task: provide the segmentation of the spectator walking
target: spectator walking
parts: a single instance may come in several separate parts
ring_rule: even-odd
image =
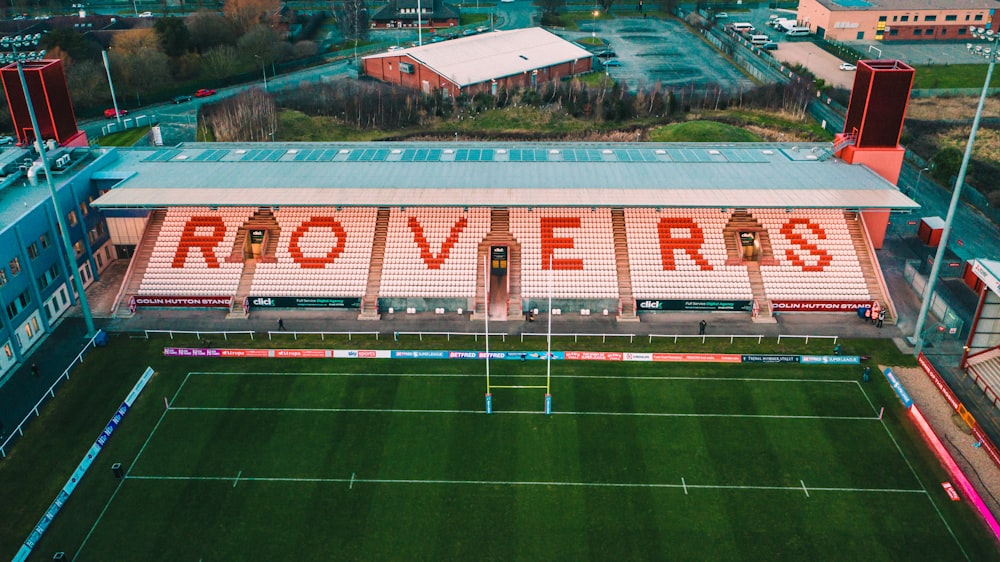
[[[283,319],[279,317],[277,321],[279,331],[285,331],[286,329],[284,325]]]
[[[707,322],[703,319],[702,319],[699,324],[699,335],[705,335],[707,324]]]
[[[31,370],[32,376],[37,378],[40,375],[39,370],[37,363],[33,363],[31,366]]]
[[[882,328],[886,312],[884,308],[882,308],[879,312],[877,320],[877,326],[878,328]]]

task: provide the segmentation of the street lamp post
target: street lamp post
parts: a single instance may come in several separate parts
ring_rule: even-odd
[[[920,188],[922,176],[923,173],[932,169],[928,166],[929,167],[924,167],[919,170],[917,179],[915,183],[914,192],[914,197],[920,194]]]
[[[599,14],[599,12],[596,8],[592,13],[593,17],[592,30],[592,38],[596,40],[596,20]]]
[[[50,194],[50,198],[61,236],[69,275],[76,289],[84,318],[88,337],[95,333],[95,327],[87,299],[84,287],[80,279],[72,244],[69,236],[69,232],[64,215],[58,204],[57,194],[40,132],[23,69],[21,56],[15,56],[15,62],[28,111],[34,137],[35,147],[45,175]],[[11,48],[16,55],[18,48],[31,46],[38,43],[38,37],[27,38],[0,37],[0,44],[5,48]]]
[[[263,87],[266,92],[268,89],[267,83],[266,70],[264,60],[260,55],[254,55],[254,57],[260,60],[262,69],[263,81]]]
[[[912,339],[915,348],[914,355],[918,355],[922,350],[924,342],[922,333],[941,266],[947,246],[952,224],[962,190],[976,137],[996,60],[1000,34],[993,31],[972,26],[969,30],[972,37],[985,42],[987,46],[967,44],[968,50],[975,55],[983,57],[989,61],[985,80],[958,175],[954,187],[941,238],[935,256],[931,272],[923,292],[921,309],[918,315],[917,322]]]

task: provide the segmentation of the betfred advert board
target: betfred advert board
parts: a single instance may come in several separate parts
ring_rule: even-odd
[[[824,300],[805,301],[804,300],[772,300],[772,312],[847,312],[856,313],[859,308],[872,306],[873,300],[842,301]]]
[[[747,300],[668,300],[640,299],[635,303],[638,312],[649,311],[751,311],[753,301]]]
[[[232,298],[227,296],[224,297],[220,296],[146,296],[136,295],[130,298],[130,307],[189,307],[212,308],[227,308],[231,306]]]
[[[349,309],[358,309],[361,305],[361,298],[341,297],[337,298],[331,297],[249,297],[249,304],[251,308],[326,308]]]

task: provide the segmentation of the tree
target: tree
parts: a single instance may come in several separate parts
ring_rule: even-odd
[[[85,106],[95,106],[110,99],[110,90],[107,83],[105,70],[102,63],[89,60],[79,60],[65,67],[67,86],[73,100],[74,105]]]
[[[258,87],[205,107],[203,116],[205,123],[212,131],[214,138],[221,142],[258,142],[272,140],[277,128],[277,109],[273,98]]]
[[[334,3],[333,10],[340,30],[345,40],[354,41],[361,41],[367,38],[370,25],[367,8],[364,0],[341,0]]]
[[[113,35],[110,57],[113,71],[116,76],[116,81],[120,81],[124,86],[126,91],[131,91],[136,97],[137,103],[141,105],[141,96],[154,88],[168,82],[170,77],[167,57],[161,49],[156,32],[151,28],[142,28],[123,31]]]
[[[201,64],[202,70],[208,78],[220,79],[235,73],[239,66],[239,55],[234,47],[227,45],[221,45],[211,49],[202,55]]]
[[[603,12],[606,14],[610,13],[611,8],[614,3],[614,0],[599,0],[599,4]]]
[[[221,45],[235,45],[237,35],[235,29],[229,20],[215,13],[199,11],[185,18],[185,24],[189,33],[190,45],[201,54],[216,46]]]
[[[276,60],[275,53],[275,45],[278,41],[277,33],[270,28],[262,25],[257,25],[245,33],[237,42],[237,48],[241,55],[250,60],[261,59],[266,64],[270,64]]]
[[[566,0],[540,0],[539,4],[544,15],[556,15],[562,11],[566,6]]]
[[[76,30],[65,28],[61,29],[56,28],[43,35],[40,41],[40,47],[50,52],[58,50],[65,54],[71,61],[96,60],[100,58],[101,46],[97,43],[88,39]],[[69,61],[63,60],[68,65]]]
[[[255,26],[263,24],[272,25],[276,23],[280,9],[280,0],[226,0],[223,7],[223,13],[233,24],[239,33],[245,33]]]
[[[933,169],[930,173],[939,183],[951,188],[955,178],[959,172],[964,154],[961,150],[955,147],[945,147],[932,157]]]
[[[183,19],[172,17],[158,18],[153,28],[158,34],[161,47],[166,54],[171,57],[178,57],[187,52],[191,46],[190,33]]]

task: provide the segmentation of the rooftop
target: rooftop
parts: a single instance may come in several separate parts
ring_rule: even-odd
[[[917,209],[918,205],[868,167],[846,164],[835,158],[821,159],[829,144],[753,143],[749,144],[561,143],[269,143],[249,144],[193,143],[162,149],[112,149],[118,158],[93,176],[97,178],[124,178],[116,187],[93,203],[96,207],[241,206],[610,206],[856,208]]]
[[[922,10],[953,10],[957,12],[961,10],[987,10],[1000,8],[1000,3],[996,0],[816,0],[819,4],[831,10],[838,11],[876,10],[909,11],[916,12]]]
[[[389,57],[408,57],[443,76],[459,86],[482,83],[491,79],[514,75],[571,61],[590,58],[592,54],[585,49],[541,28],[531,28],[489,32],[364,57],[365,60]]]

